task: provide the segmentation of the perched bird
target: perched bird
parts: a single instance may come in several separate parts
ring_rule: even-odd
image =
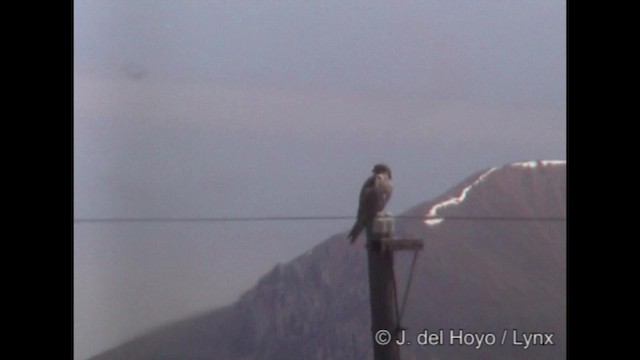
[[[361,231],[371,224],[377,213],[382,212],[385,206],[389,200],[392,193],[393,188],[391,180],[391,169],[386,164],[376,164],[372,171],[373,175],[366,180],[360,192],[359,205],[357,219],[348,236],[351,243],[354,243]]]

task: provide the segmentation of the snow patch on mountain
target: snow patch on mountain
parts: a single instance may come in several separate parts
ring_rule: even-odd
[[[522,162],[512,163],[511,166],[513,167],[534,168],[535,168],[540,165],[540,166],[544,167],[551,166],[566,165],[566,160],[544,160],[540,161],[534,161]]]
[[[566,160],[543,160],[541,162],[543,166],[551,166],[566,165]]]
[[[456,196],[432,206],[426,216],[428,218],[424,223],[429,226],[435,226],[443,222],[445,218],[438,218],[437,215],[438,211],[444,208],[461,204],[466,198],[472,189],[486,180],[492,172],[498,169],[497,167],[493,167],[479,176],[472,184],[464,188],[458,196]],[[540,166],[544,167],[551,166],[566,165],[566,160],[543,160],[541,161],[535,161],[519,162],[513,163],[507,166],[534,169]]]
[[[444,219],[436,217],[438,210],[447,207],[451,206],[455,206],[463,202],[467,196],[470,191],[476,186],[486,180],[491,173],[498,169],[497,167],[493,167],[481,175],[470,185],[464,188],[461,193],[457,196],[437,204],[433,206],[427,214],[427,216],[430,219],[425,220],[425,224],[430,226],[434,226],[441,223]]]
[[[536,168],[538,164],[536,161],[529,161],[527,162],[522,162],[512,163],[511,166],[513,167],[532,168]]]

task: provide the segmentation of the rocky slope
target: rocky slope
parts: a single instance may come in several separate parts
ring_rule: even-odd
[[[441,196],[412,208],[397,219],[396,232],[398,236],[425,238],[425,249],[419,253],[403,323],[409,341],[425,330],[432,332],[444,331],[443,345],[420,346],[416,343],[402,348],[402,359],[564,359],[566,352],[566,223],[562,219],[566,212],[566,166],[564,162],[538,162],[503,165],[503,167],[478,172]],[[337,234],[289,263],[275,267],[233,305],[191,318],[155,331],[95,357],[100,360],[113,359],[372,359],[367,266],[363,238],[351,247],[343,234]],[[467,345],[450,344],[450,331],[482,334],[489,340],[495,335],[496,344],[484,344],[477,349],[477,342]],[[399,253],[396,258],[396,273],[400,293],[404,290],[412,258],[412,253]],[[525,335],[534,333],[537,344],[525,348]],[[419,218],[426,216],[455,217],[440,221],[425,221]],[[546,218],[542,221],[525,220],[531,218]]]

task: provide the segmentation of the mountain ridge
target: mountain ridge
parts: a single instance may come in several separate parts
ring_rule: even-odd
[[[564,329],[566,322],[566,224],[562,222],[528,222],[498,221],[478,222],[447,219],[431,227],[424,221],[399,217],[396,223],[397,235],[425,238],[425,248],[420,255],[415,279],[407,305],[406,327],[415,333],[425,329],[462,329],[466,331],[500,333],[506,328],[521,331],[553,333],[558,344],[552,347],[539,347],[525,352],[517,347],[473,349],[468,347],[410,347],[402,349],[404,358],[498,358],[564,358]],[[231,305],[167,325],[96,356],[91,359],[212,358],[235,359],[363,359],[372,357],[366,260],[361,240],[349,247],[345,231],[334,235],[287,263],[277,265]],[[402,214],[416,217],[428,215],[434,206],[465,194],[464,200],[452,206],[440,207],[436,215],[475,216],[489,213],[513,216],[563,216],[566,211],[566,162],[561,164],[538,161],[509,164],[496,168],[481,182],[464,191],[490,169],[478,171],[436,198],[413,207]],[[403,285],[408,273],[409,255],[400,253],[396,264],[399,283]]]

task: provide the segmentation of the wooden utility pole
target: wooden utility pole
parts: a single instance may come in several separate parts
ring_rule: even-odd
[[[398,308],[393,266],[393,252],[400,250],[419,250],[423,248],[423,241],[419,239],[393,239],[393,232],[394,224],[392,216],[378,215],[372,224],[366,228],[367,241],[368,263],[372,333],[374,356],[374,360],[400,360],[400,348],[396,341],[400,326],[398,316]]]

